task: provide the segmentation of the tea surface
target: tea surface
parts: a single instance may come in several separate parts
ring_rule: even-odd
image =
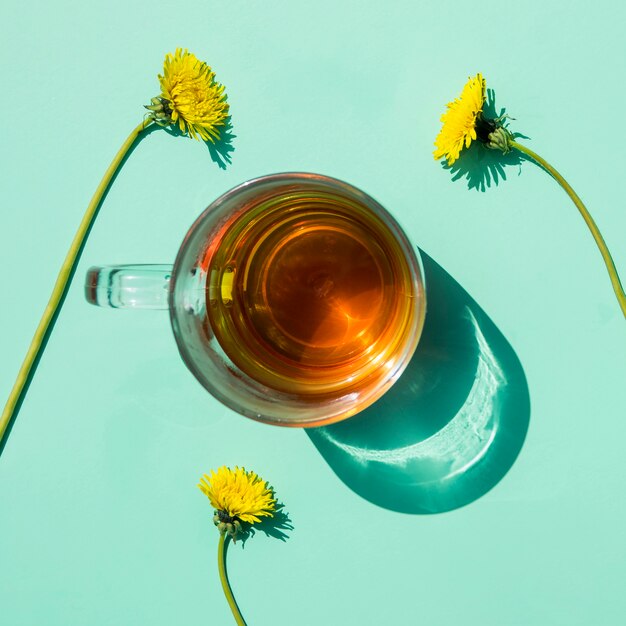
[[[373,383],[376,370],[391,362],[402,335],[414,312],[414,292],[406,262],[395,239],[378,217],[359,204],[328,194],[307,195],[294,193],[266,200],[229,220],[213,243],[208,261],[209,285],[207,307],[211,325],[222,348],[241,370],[272,388],[299,394],[330,392],[339,388]]]

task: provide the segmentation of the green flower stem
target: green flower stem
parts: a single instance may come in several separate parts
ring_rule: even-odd
[[[246,626],[245,622],[239,610],[229,584],[226,572],[225,557],[225,533],[220,533],[220,536],[218,546],[218,566],[221,584],[225,595],[236,622],[240,626]]]
[[[32,340],[0,419],[0,448],[3,441],[6,430],[12,419],[15,410],[23,396],[33,367],[41,353],[47,332],[60,307],[70,279],[102,199],[124,158],[139,135],[153,122],[149,119],[145,119],[129,135],[106,171],[88,206],[72,242],[59,273],[50,298]]]
[[[528,156],[548,172],[562,187],[577,207],[596,242],[608,271],[612,286],[624,316],[626,317],[626,297],[615,266],[607,246],[597,226],[582,201],[558,171],[528,147],[511,140],[509,146],[518,150]]]

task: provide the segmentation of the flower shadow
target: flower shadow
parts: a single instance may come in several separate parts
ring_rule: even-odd
[[[387,509],[412,514],[442,513],[473,502],[495,486],[511,468],[523,445],[530,419],[530,401],[525,375],[515,352],[487,315],[450,275],[422,251],[427,289],[428,309],[425,326],[417,351],[399,380],[380,400],[357,415],[343,422],[307,430],[307,434],[331,468],[348,487],[370,502]]]
[[[446,161],[442,161],[442,168],[449,171],[454,182],[463,179],[467,180],[468,189],[484,192],[493,185],[497,186],[500,182],[506,180],[506,168],[514,166],[518,168],[518,176],[521,172],[521,163],[528,159],[517,150],[504,154],[500,151],[487,148],[481,141],[473,141],[469,148],[462,150],[460,156],[452,165],[448,165]],[[506,117],[506,109],[504,108],[497,112],[495,100],[495,91],[490,88],[487,92],[487,98],[483,110],[485,117],[491,119]],[[513,133],[514,138],[529,138],[521,133]]]
[[[213,162],[217,164],[221,169],[226,169],[228,165],[232,165],[232,154],[235,149],[232,143],[234,138],[236,138],[232,131],[233,128],[230,115],[226,119],[223,125],[219,127],[220,138],[214,142],[208,141],[204,141]],[[184,136],[189,136],[182,132],[179,127],[173,125],[162,128],[169,134],[176,137]]]
[[[287,534],[295,529],[288,513],[284,512],[284,503],[278,503],[275,511],[273,517],[263,517],[260,522],[253,525],[249,524],[244,525],[241,532],[238,535],[238,543],[240,542],[243,550],[246,541],[252,537],[258,532],[262,532],[267,537],[277,539],[284,542],[291,537]]]

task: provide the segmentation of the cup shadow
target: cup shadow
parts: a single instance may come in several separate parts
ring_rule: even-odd
[[[306,430],[308,436],[334,472],[354,492],[378,506],[403,513],[430,514],[453,510],[475,501],[496,485],[511,468],[523,445],[530,418],[530,397],[524,371],[512,347],[487,315],[457,282],[428,255],[421,251],[428,301],[425,326],[416,353],[395,385],[376,403],[344,422]]]

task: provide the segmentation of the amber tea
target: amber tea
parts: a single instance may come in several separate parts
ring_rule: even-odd
[[[311,399],[343,393],[364,392],[368,386],[377,386],[395,365],[398,352],[404,350],[416,315],[417,297],[415,282],[397,237],[382,219],[364,204],[338,193],[289,189],[280,194],[251,199],[214,232],[205,257],[204,268],[207,274],[207,322],[224,352],[241,371],[270,389]]]

